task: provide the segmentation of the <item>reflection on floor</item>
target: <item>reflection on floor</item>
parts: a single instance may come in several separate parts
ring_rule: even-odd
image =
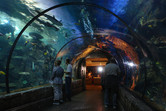
[[[54,105],[53,105],[50,107],[44,110],[45,111],[108,111],[106,110],[111,111],[113,110],[107,109],[104,108],[103,99],[103,94],[101,90],[101,86],[97,85],[87,85],[86,87],[86,91],[83,92],[79,94],[72,97],[72,101],[70,102],[66,102],[58,106]]]

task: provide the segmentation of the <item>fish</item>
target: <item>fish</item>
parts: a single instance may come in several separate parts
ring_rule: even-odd
[[[157,60],[156,64],[159,65],[160,64]]]
[[[45,52],[44,55],[47,55],[49,53]]]
[[[9,35],[7,39],[10,39],[12,37],[10,36]]]
[[[5,75],[7,74],[3,71],[0,71],[0,74]]]
[[[37,62],[44,63],[44,60],[37,60]]]
[[[23,37],[28,38],[30,36],[27,35],[23,35]]]
[[[13,56],[14,59],[23,59],[25,57],[21,56]]]
[[[71,30],[75,33],[77,31],[74,29]]]
[[[56,19],[54,15],[52,16],[51,16],[47,14],[42,15],[44,16],[54,24],[60,26],[64,25],[59,21]],[[39,15],[40,12],[36,10],[36,11]]]
[[[19,72],[20,75],[30,75],[30,73],[28,72]]]
[[[54,26],[54,22],[51,21],[52,20],[51,15],[50,18],[47,18],[52,22],[52,24],[43,20],[42,20],[38,18],[37,20],[39,23],[44,25],[48,27],[54,27],[52,28],[56,29],[57,32],[59,29],[60,28],[58,28],[55,26]],[[28,9],[31,15],[34,17],[37,16],[29,9]],[[42,15],[46,17],[46,18],[49,17],[49,15],[46,14]],[[59,21],[57,22],[56,23],[55,25],[58,25],[58,22],[61,23]],[[38,10],[38,15],[40,13]],[[56,18],[54,17],[53,17],[54,19]],[[36,12],[37,12],[37,11],[36,10]],[[56,20],[55,19],[55,21],[56,21]]]
[[[148,56],[146,52],[142,49],[141,49],[144,56],[147,57]]]
[[[68,37],[68,35],[69,34],[65,33],[65,37]]]
[[[23,82],[23,84],[27,84],[28,83],[25,79]]]
[[[37,21],[40,21],[38,22],[48,27],[52,27],[57,30],[56,31],[60,30],[59,29],[59,28],[48,22],[46,22],[43,20],[37,19]]]
[[[29,50],[33,50],[32,46],[30,49],[29,47]]]
[[[51,25],[49,26],[53,28],[57,31],[59,30],[59,28],[55,27],[57,26]]]
[[[29,36],[33,37],[33,39],[40,40],[38,39],[43,39],[44,37],[39,34],[35,32],[31,32],[30,31]]]
[[[23,44],[26,46],[29,42],[30,41],[27,41]]]
[[[63,20],[58,21],[53,14],[53,17],[52,17],[54,21],[54,23],[50,18],[49,20],[54,24],[59,25],[57,26],[61,26],[64,25],[60,22]]]
[[[34,46],[38,44],[36,43],[30,43]]]
[[[152,25],[148,25],[148,27],[152,28],[153,26]]]
[[[53,42],[56,42],[56,39],[53,39]]]
[[[144,17],[141,17],[139,21],[139,22],[141,25],[142,26],[144,22]]]
[[[4,36],[4,34],[0,33],[0,36]]]
[[[80,25],[80,23],[73,23],[76,25]]]
[[[32,70],[35,70],[35,65],[33,61],[32,64]]]

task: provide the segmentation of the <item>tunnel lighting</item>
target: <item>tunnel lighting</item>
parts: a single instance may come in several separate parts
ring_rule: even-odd
[[[134,63],[128,63],[129,66],[133,67],[134,65]]]
[[[131,67],[138,66],[132,62],[126,62],[123,64],[126,64],[130,66]]]
[[[98,71],[101,72],[103,71],[103,68],[102,67],[98,67]]]

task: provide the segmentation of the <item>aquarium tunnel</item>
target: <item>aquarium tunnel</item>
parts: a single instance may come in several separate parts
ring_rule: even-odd
[[[87,0],[14,0],[1,0],[0,7],[0,93],[1,99],[7,95],[23,91],[27,91],[35,88],[46,87],[50,87],[50,79],[55,60],[62,60],[61,66],[65,69],[67,68],[65,62],[66,58],[71,60],[73,76],[72,77],[72,82],[76,81],[72,87],[82,86],[86,90],[86,86],[92,88],[97,86],[101,86],[101,78],[103,74],[103,69],[107,62],[113,57],[120,68],[121,72],[120,79],[121,87],[138,97],[154,110],[165,111],[166,109],[166,50],[166,0],[149,0],[145,1],[141,0],[95,0],[93,1]],[[0,100],[2,104],[4,102]],[[93,80],[91,79],[93,75]]]

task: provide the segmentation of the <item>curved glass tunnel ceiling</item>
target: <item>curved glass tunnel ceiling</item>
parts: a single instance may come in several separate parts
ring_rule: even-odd
[[[10,90],[13,90],[28,87],[32,87],[48,83],[55,57],[63,60],[62,65],[65,68],[64,58],[70,58],[75,62],[87,56],[90,52],[98,49],[103,50],[115,57],[123,73],[125,85],[129,88],[131,88],[157,103],[163,107],[165,107],[165,85],[165,62],[165,47],[166,49],[165,40],[165,26],[166,20],[164,0],[158,1],[153,0],[145,1],[141,0],[137,1],[131,0],[114,0],[102,1],[96,0],[95,3],[110,10],[123,20],[129,26],[130,26],[133,32],[130,31],[121,21],[111,14],[99,8],[91,6],[81,5],[72,5],[60,7],[49,11],[37,19],[24,31],[15,47],[10,64],[9,77],[9,82]],[[1,79],[0,84],[1,92],[5,91],[5,70],[10,48],[21,30],[32,18],[44,10],[59,3],[66,2],[65,0],[61,1],[57,0],[57,1],[52,0],[48,1],[41,0],[41,2],[34,0],[20,0],[11,2],[10,0],[5,0],[0,3],[0,52],[0,66],[2,71],[0,75]],[[83,2],[89,2],[93,3],[93,1],[83,0]],[[144,90],[143,88],[145,83],[146,88]],[[8,10],[9,7],[14,10]],[[138,33],[139,37],[136,37]],[[136,35],[132,33],[136,33]]]

